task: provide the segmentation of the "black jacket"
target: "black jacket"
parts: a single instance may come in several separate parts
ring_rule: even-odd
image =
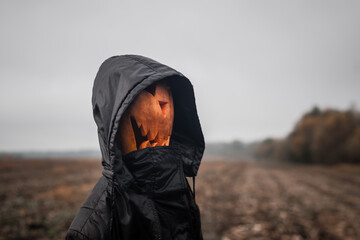
[[[185,176],[195,178],[203,155],[205,144],[196,108],[192,84],[185,76],[173,69],[149,58],[133,55],[125,55],[108,58],[101,66],[94,81],[92,102],[94,119],[98,127],[98,135],[102,156],[103,174],[98,181],[90,195],[80,209],[69,228],[66,239],[89,239],[93,240],[102,239],[124,240],[161,239],[202,239],[200,213],[193,194]],[[116,142],[116,135],[119,125],[120,118],[137,94],[154,82],[162,79],[168,79],[171,88],[174,102],[174,118],[173,129],[169,146],[151,147],[131,152],[123,156]]]

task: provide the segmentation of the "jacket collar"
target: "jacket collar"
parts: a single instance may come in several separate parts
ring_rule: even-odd
[[[187,186],[183,168],[183,164],[179,154],[177,154],[175,149],[170,146],[161,146],[157,147],[149,147],[129,153],[123,156],[123,160],[127,168],[132,175],[134,180],[131,184],[131,189],[141,192],[147,193],[160,194],[176,192],[184,190],[188,187]]]

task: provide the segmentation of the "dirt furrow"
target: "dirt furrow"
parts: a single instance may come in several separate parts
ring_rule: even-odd
[[[358,214],[350,207],[346,203],[342,203],[342,195],[336,197],[333,195],[326,195],[317,188],[313,188],[306,184],[302,184],[301,180],[303,177],[301,172],[285,172],[279,169],[274,176],[274,179],[278,179],[285,186],[286,192],[289,198],[288,200],[297,206],[298,211],[296,218],[305,223],[309,228],[314,230],[310,236],[313,239],[323,239],[322,237],[326,236],[326,239],[345,239],[344,237],[352,239],[354,235],[360,235],[359,229],[359,225],[357,222]]]

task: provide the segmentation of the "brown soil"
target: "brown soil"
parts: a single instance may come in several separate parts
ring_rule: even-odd
[[[204,160],[200,168],[196,181],[196,200],[200,208],[204,240],[261,239],[279,239],[283,240],[320,239],[338,240],[343,239],[360,239],[360,165],[315,166],[269,165],[261,163],[230,161],[208,161]],[[67,229],[76,213],[100,176],[102,167],[99,160],[44,160],[0,159],[0,239],[64,239]]]

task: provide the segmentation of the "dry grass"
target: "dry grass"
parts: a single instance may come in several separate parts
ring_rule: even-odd
[[[200,168],[196,183],[196,199],[200,207],[204,237],[208,240],[257,239],[315,239],[360,239],[360,166],[353,165],[321,166],[280,166],[230,161],[204,161]],[[0,239],[64,239],[66,231],[81,204],[86,198],[101,174],[101,165],[99,160],[41,160],[1,159],[0,164]]]

